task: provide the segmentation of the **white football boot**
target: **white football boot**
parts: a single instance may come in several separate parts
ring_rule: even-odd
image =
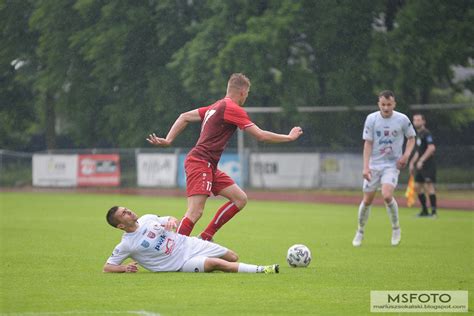
[[[357,229],[356,234],[352,242],[352,243],[354,247],[358,247],[361,246],[363,238],[364,238],[364,234],[358,230]]]
[[[398,246],[401,240],[401,228],[396,228],[398,229],[393,229],[392,232],[391,245],[394,246]]]

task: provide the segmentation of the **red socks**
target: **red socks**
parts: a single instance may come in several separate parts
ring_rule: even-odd
[[[201,233],[201,238],[204,240],[211,240],[215,233],[226,223],[236,214],[240,211],[235,205],[235,204],[229,201],[220,208],[215,215],[212,221],[208,225],[204,232]]]
[[[187,217],[183,217],[176,231],[177,233],[188,236],[190,235],[194,227],[194,223],[188,218]]]

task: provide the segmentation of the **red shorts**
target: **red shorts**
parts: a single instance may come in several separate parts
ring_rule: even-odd
[[[187,156],[184,163],[186,178],[186,188],[187,196],[199,195],[199,194],[211,196],[211,192],[216,195],[225,188],[234,184],[235,182],[225,173],[218,169],[214,169],[209,162],[191,156]]]

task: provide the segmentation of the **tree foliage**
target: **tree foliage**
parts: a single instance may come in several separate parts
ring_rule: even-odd
[[[150,132],[165,133],[179,113],[200,106],[206,105],[223,96],[228,76],[234,72],[245,72],[252,81],[251,93],[247,102],[249,106],[283,106],[285,115],[270,120],[256,117],[256,122],[267,128],[284,130],[300,121],[306,129],[306,141],[314,145],[349,144],[354,139],[350,127],[362,125],[359,115],[340,115],[347,125],[333,129],[335,123],[324,116],[301,116],[294,108],[301,106],[316,106],[373,104],[378,90],[394,89],[400,104],[439,102],[439,90],[448,91],[448,100],[456,101],[463,89],[472,88],[472,80],[462,83],[453,81],[453,65],[472,65],[474,34],[474,8],[472,0],[447,1],[439,0],[381,0],[377,1],[323,0],[246,0],[224,1],[154,0],[144,1],[122,0],[75,0],[61,1],[49,0],[27,1],[0,0],[0,23],[2,30],[0,81],[0,148],[36,150],[69,147],[140,147],[145,145],[144,138]],[[197,129],[190,128],[178,141],[180,146],[189,146],[194,142]]]

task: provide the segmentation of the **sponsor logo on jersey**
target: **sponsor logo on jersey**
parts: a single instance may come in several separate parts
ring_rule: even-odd
[[[384,144],[391,144],[393,143],[392,140],[388,139],[383,139],[379,140],[379,145]]]
[[[147,248],[151,245],[150,244],[148,241],[144,240],[143,240],[141,244],[142,247]]]
[[[154,232],[150,231],[149,231],[147,235],[148,238],[153,239],[157,236],[156,235]]]
[[[393,150],[391,146],[387,146],[389,147],[385,147],[381,149],[380,150],[380,154],[383,155],[388,155],[392,154]]]
[[[164,242],[166,238],[166,236],[167,235],[164,234],[160,235],[160,236],[156,245],[154,248],[155,250],[160,251],[160,248]]]
[[[166,245],[165,248],[165,254],[169,255],[173,252],[175,245],[175,243],[173,239],[167,239]]]

